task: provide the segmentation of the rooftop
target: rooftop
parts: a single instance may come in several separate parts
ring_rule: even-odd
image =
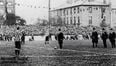
[[[65,3],[64,4],[59,6],[60,7],[55,7],[57,8],[53,10],[55,10],[67,8],[75,6],[94,6],[95,4],[95,6],[99,5],[103,6],[101,5],[108,5],[110,4],[105,4],[102,2],[94,1],[90,2],[86,1],[78,1],[76,2],[71,4]]]

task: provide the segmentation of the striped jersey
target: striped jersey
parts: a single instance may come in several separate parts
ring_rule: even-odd
[[[13,40],[17,41],[21,41],[21,36],[20,31],[16,31],[15,35],[15,39]]]

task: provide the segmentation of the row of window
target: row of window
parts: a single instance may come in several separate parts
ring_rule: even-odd
[[[73,20],[71,16],[70,19],[70,21],[69,22],[69,20],[68,16],[67,18],[64,18],[64,22],[65,24],[69,24],[69,23],[70,22],[70,25],[71,24],[75,25],[79,25],[81,22],[80,21],[80,17],[78,17],[78,21],[76,21],[76,17],[75,16]],[[92,16],[89,17],[89,22],[88,23],[89,25],[93,24],[92,20]],[[104,21],[105,23],[106,19],[106,18],[105,15],[102,21]],[[74,22],[73,23],[73,21],[74,21]]]
[[[70,19],[70,24],[74,24],[77,25],[76,24],[76,17],[74,17],[74,23],[73,22],[73,18],[71,16]],[[67,24],[69,24],[69,17],[65,18],[64,17],[64,22]],[[78,20],[80,23],[80,18],[78,16]]]
[[[79,16],[77,21],[76,22],[76,17],[72,18],[71,16],[70,18],[70,24],[74,24],[75,25],[80,24],[80,18]],[[69,17],[65,18],[64,19],[64,23],[69,24]],[[92,24],[92,16],[90,16],[89,19],[89,24]],[[74,21],[74,22],[73,23],[73,21]]]
[[[77,7],[78,8],[75,7],[73,8],[61,10],[58,11],[57,14],[62,16],[65,15],[63,16],[68,15],[69,15],[70,12],[71,15],[74,14],[86,11],[86,10],[90,13],[92,13],[93,9],[96,10],[100,9],[97,7],[91,8],[93,7],[89,7],[85,9],[84,9]],[[101,8],[101,11],[104,12],[105,12],[105,8]]]

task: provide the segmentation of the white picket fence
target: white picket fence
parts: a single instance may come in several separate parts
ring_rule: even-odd
[[[45,41],[45,36],[34,36],[34,40],[37,41]],[[83,40],[83,36],[82,35],[78,35],[78,40]],[[26,41],[30,41],[28,40],[32,37],[30,36],[26,36],[25,39]],[[52,36],[52,41],[56,40],[55,39],[55,36]],[[65,37],[69,36],[70,35],[65,35]]]

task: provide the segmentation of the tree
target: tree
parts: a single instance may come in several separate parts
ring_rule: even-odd
[[[51,17],[50,20],[50,24],[54,26],[56,25],[56,23],[55,19],[56,21],[55,17]]]
[[[1,16],[0,17],[0,25],[2,25],[4,23],[4,19],[3,15]]]
[[[6,16],[6,19],[4,23],[2,24],[5,25],[25,25],[26,24],[26,20],[25,20],[19,16],[15,16],[15,14],[10,14],[9,12]],[[18,21],[18,22],[17,23],[17,21]]]
[[[41,25],[39,26],[44,26],[49,25],[49,24],[48,20],[39,18],[37,18],[37,22],[34,24],[37,26]]]
[[[105,21],[103,21],[100,23],[100,27],[107,27],[108,26]]]
[[[15,14],[9,14],[9,13],[6,15],[6,19],[4,23],[2,24],[5,25],[15,25],[16,23],[16,21]]]
[[[42,19],[42,25],[44,26],[49,25],[48,21],[46,19]]]
[[[39,18],[37,18],[37,22],[34,24],[37,25],[37,26],[41,24],[42,20]]]
[[[26,20],[20,17],[21,16],[16,16],[16,22],[17,20],[16,25],[22,25],[22,26],[26,25]]]
[[[53,16],[55,17],[51,17],[50,20],[50,24],[54,26],[63,26],[64,24],[64,23],[61,17],[59,16]]]
[[[62,18],[60,16],[56,16],[58,17],[57,20],[57,25],[60,26],[64,25]]]

